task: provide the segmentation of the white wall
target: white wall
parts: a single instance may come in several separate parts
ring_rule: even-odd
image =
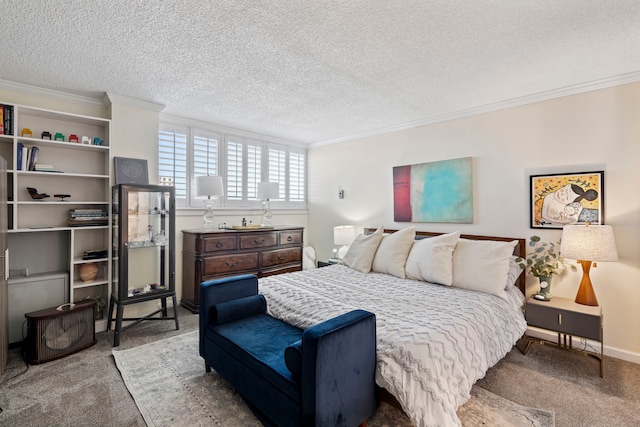
[[[464,157],[473,157],[474,205],[474,224],[415,224],[420,231],[462,231],[467,233],[526,238],[537,234],[547,241],[559,241],[561,230],[529,229],[529,175],[537,173],[605,170],[605,223],[613,226],[620,258],[617,263],[601,263],[591,271],[591,277],[605,316],[605,344],[608,354],[640,362],[640,289],[640,194],[637,186],[640,182],[640,83],[636,83],[406,130],[310,149],[309,154],[309,242],[316,247],[320,259],[330,258],[332,249],[332,226],[351,223],[359,227],[383,225],[388,228],[401,228],[409,224],[393,222],[392,167]],[[574,298],[582,275],[579,269],[554,278],[552,289],[554,295]],[[528,277],[529,293],[535,290],[534,278]],[[345,190],[345,199],[338,199],[338,188]]]

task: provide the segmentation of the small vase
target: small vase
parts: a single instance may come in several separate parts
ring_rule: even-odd
[[[540,288],[537,294],[543,296],[545,300],[549,300],[552,299],[551,288],[551,277],[553,276],[540,276],[538,277],[540,284]]]

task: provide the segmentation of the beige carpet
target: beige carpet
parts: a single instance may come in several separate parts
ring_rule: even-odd
[[[194,426],[201,425],[232,427],[261,426],[260,422],[256,419],[238,395],[234,393],[229,384],[216,373],[205,373],[203,360],[198,353],[197,331],[184,334],[125,350],[114,350],[113,354],[126,386],[133,397],[148,426],[154,427],[184,425]],[[464,426],[554,426],[554,413],[521,406],[474,385],[471,399],[457,412]],[[372,427],[411,426],[410,422],[404,414],[392,407],[383,403],[368,425]]]

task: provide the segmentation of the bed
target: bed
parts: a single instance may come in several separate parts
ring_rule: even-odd
[[[377,359],[376,384],[394,397],[416,426],[456,426],[461,425],[455,411],[469,399],[472,385],[509,352],[526,329],[522,306],[524,302],[524,276],[515,262],[515,256],[524,256],[524,240],[498,237],[417,232],[411,227],[401,230],[386,230],[382,228],[368,229],[353,242],[342,263],[328,267],[261,278],[258,289],[267,299],[270,314],[298,327],[305,328],[355,308],[375,312],[377,320]]]

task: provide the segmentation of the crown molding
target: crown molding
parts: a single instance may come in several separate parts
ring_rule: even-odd
[[[105,93],[102,100],[104,106],[108,107],[115,103],[143,109],[148,110],[155,112],[161,112],[165,107],[165,105],[155,103],[138,99],[111,93]]]
[[[94,97],[83,95],[74,94],[67,92],[30,85],[6,80],[0,78],[0,89],[3,89],[29,95],[49,98],[54,100],[67,102],[86,106],[104,108],[104,105],[100,97]]]
[[[404,123],[363,133],[307,144],[310,148],[339,143],[413,128],[472,116],[549,100],[608,88],[633,83],[640,81],[640,70],[626,74],[546,91],[484,105],[428,117],[424,119]]]

